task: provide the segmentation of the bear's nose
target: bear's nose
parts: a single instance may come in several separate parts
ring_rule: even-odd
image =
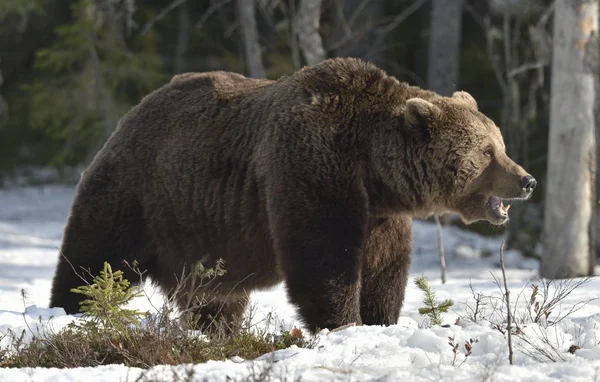
[[[536,180],[533,176],[529,175],[526,176],[521,179],[521,187],[529,192],[533,191],[537,185],[537,181]]]

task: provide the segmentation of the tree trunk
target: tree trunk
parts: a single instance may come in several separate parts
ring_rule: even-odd
[[[319,33],[319,27],[321,11],[321,0],[301,0],[298,9],[296,25],[296,30],[300,46],[307,65],[312,66],[324,60],[326,56],[321,37]]]
[[[298,44],[298,33],[297,26],[298,20],[296,8],[296,0],[288,0],[289,13],[290,29],[291,34],[290,43],[291,52],[292,60],[294,67],[294,71],[298,71],[301,67],[300,50]]]
[[[545,189],[544,250],[540,267],[540,276],[548,278],[562,278],[592,275],[595,257],[592,229],[595,202],[595,155],[596,145],[595,134],[596,124],[594,112],[598,101],[594,68],[598,61],[598,0],[556,0],[554,20],[554,45],[552,71],[548,167]]]
[[[2,122],[4,122],[7,117],[8,110],[8,106],[1,93],[0,94],[0,126]],[[1,88],[4,82],[1,70],[0,71],[0,88]],[[0,180],[0,185],[1,187],[2,183]],[[0,64],[1,62],[1,56],[0,58]]]
[[[259,43],[257,26],[255,12],[255,0],[236,0],[240,29],[240,33],[243,40],[245,52],[245,57],[250,77],[257,78],[265,78],[265,73],[262,61],[261,47]]]
[[[598,171],[600,168],[600,145],[597,143],[600,142],[600,102],[596,102],[596,107],[594,112],[595,116],[596,130],[596,156],[595,160],[596,166],[596,176],[595,181],[596,191],[594,199],[597,202],[594,211],[595,213],[594,218],[595,226],[593,229],[595,241],[594,240],[596,257],[593,259],[595,267],[596,258],[600,257],[600,240],[597,239],[600,237],[600,203],[598,191],[600,190],[600,178],[598,175]],[[596,93],[597,97],[600,97],[600,58],[598,58],[596,68],[595,66],[596,86]],[[600,56],[600,39],[599,37],[597,42],[598,48],[598,55]]]
[[[428,62],[428,78],[427,80],[428,88],[441,94],[449,97],[456,89],[459,78],[460,58],[460,48],[463,0],[433,0],[430,21],[430,28]]]
[[[460,58],[460,47],[462,16],[462,6],[463,0],[433,0],[431,8],[430,21],[429,26],[427,88],[445,96],[450,96],[456,89],[459,80]],[[447,214],[439,217],[442,225],[449,225],[453,218],[452,215]]]
[[[175,74],[179,74],[185,72],[185,57],[189,42],[191,27],[190,13],[189,6],[189,2],[186,1],[180,5],[178,11],[178,32],[173,70]]]

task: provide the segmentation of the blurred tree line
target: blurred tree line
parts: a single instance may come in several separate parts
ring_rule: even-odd
[[[509,155],[535,175],[540,184],[532,202],[513,205],[508,244],[533,254],[541,229],[549,118],[549,68],[552,50],[552,0],[133,0],[1,0],[0,8],[0,174],[24,166],[71,166],[88,162],[115,127],[120,116],[149,92],[167,82],[174,74],[187,71],[227,70],[274,79],[319,61],[324,57],[353,56],[370,60],[400,80],[446,93],[459,89],[468,91],[477,99],[481,110],[495,120],[503,131]],[[475,225],[473,229],[485,231],[492,229],[487,225]]]

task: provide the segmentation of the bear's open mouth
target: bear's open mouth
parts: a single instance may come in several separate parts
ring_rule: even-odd
[[[510,208],[510,205],[504,206],[504,200],[495,196],[491,196],[488,202],[488,206],[492,214],[496,217],[500,219],[508,219],[508,212]]]

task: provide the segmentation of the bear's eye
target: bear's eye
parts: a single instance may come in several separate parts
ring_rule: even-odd
[[[489,148],[484,151],[484,155],[485,155],[491,158],[494,158],[494,153],[492,149],[490,148]]]

